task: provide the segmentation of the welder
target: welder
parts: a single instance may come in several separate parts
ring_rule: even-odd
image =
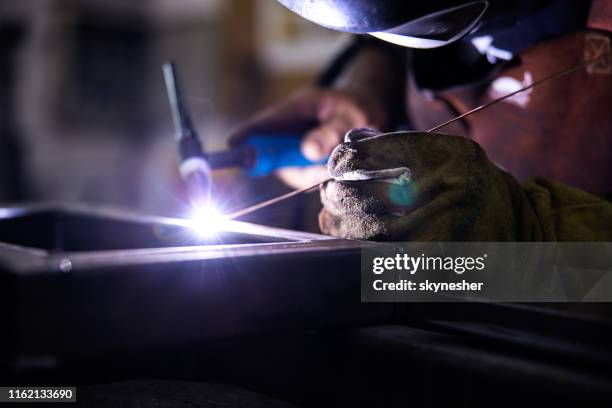
[[[611,49],[612,5],[607,0],[473,1],[431,0],[426,1],[378,0],[278,0],[286,7],[307,19],[331,29],[362,35],[331,65],[326,86],[301,91],[252,118],[232,134],[231,143],[240,145],[252,132],[303,131],[294,127],[308,120],[317,124],[303,133],[302,153],[313,162],[331,155],[327,166],[281,170],[278,176],[295,188],[332,177],[321,189],[323,208],[318,217],[321,231],[340,237],[398,241],[603,241],[612,240],[612,206],[610,202],[612,165],[612,62],[609,55]],[[561,80],[554,80],[443,128],[444,134],[424,132],[453,117],[553,73],[599,56],[595,62]]]

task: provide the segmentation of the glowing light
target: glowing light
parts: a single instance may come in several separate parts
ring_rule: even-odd
[[[200,238],[204,238],[214,236],[224,229],[224,226],[227,222],[227,220],[219,209],[215,205],[209,203],[209,204],[195,208],[192,212],[190,219],[192,228]]]

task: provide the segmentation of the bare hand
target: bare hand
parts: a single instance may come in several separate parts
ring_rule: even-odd
[[[343,139],[345,133],[354,128],[369,127],[379,127],[383,125],[381,110],[372,100],[343,91],[309,89],[295,94],[283,101],[261,112],[232,132],[229,141],[231,145],[239,144],[255,133],[305,132],[301,147],[303,155],[311,161],[319,161],[330,155],[332,151]],[[303,168],[289,168],[278,171],[278,176],[291,187],[300,188],[318,183],[328,177],[326,168],[320,164]]]

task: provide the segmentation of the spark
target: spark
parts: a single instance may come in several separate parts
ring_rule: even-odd
[[[225,226],[228,220],[221,210],[214,203],[207,203],[207,204],[194,207],[189,218],[191,222],[190,225],[193,230],[199,238],[209,238],[215,236],[225,229]]]

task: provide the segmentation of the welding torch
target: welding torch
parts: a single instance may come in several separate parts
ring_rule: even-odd
[[[174,124],[176,140],[178,141],[180,157],[180,173],[187,187],[191,199],[197,203],[206,203],[210,199],[211,185],[211,171],[215,169],[237,167],[245,170],[251,176],[260,177],[268,175],[279,169],[286,167],[302,167],[325,163],[327,159],[314,162],[307,159],[301,152],[301,135],[295,134],[254,134],[249,136],[244,143],[238,146],[224,151],[208,153],[204,150],[203,145],[196,132],[185,104],[181,90],[178,83],[176,70],[173,62],[165,62],[162,67]]]

